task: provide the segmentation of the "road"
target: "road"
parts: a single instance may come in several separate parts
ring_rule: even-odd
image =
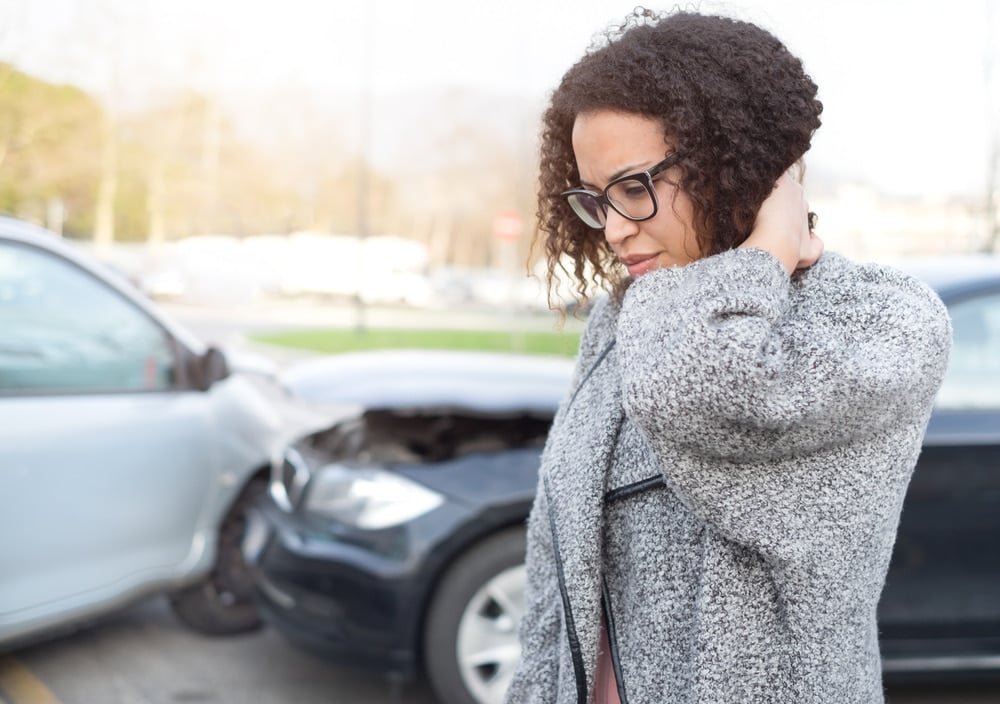
[[[7,704],[393,704],[435,704],[425,684],[394,685],[378,676],[332,665],[324,659],[294,647],[274,631],[266,629],[251,634],[222,638],[206,637],[192,633],[175,620],[164,599],[154,597],[79,632],[0,657],[0,702]]]
[[[267,300],[250,304],[210,305],[158,304],[163,311],[207,342],[229,350],[252,353],[270,358],[280,366],[311,356],[309,352],[258,344],[248,344],[248,335],[300,329],[331,328],[378,328],[401,329],[413,328],[479,330],[508,330],[522,332],[553,332],[559,330],[569,333],[583,331],[584,320],[568,316],[562,322],[556,313],[500,311],[493,309],[464,308],[456,311],[442,310],[420,310],[401,307],[368,307],[361,314],[355,307],[314,302]]]
[[[272,630],[225,638],[211,638],[192,633],[174,619],[164,599],[154,598],[140,603],[80,632],[0,656],[0,703],[9,704],[436,704],[425,682],[393,684],[376,675],[334,665],[320,657],[293,646]],[[1000,704],[1000,683],[971,685],[895,687],[888,690],[888,704]]]

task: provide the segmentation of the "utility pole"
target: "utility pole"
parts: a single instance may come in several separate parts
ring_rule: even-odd
[[[99,180],[94,229],[94,244],[103,255],[107,253],[114,243],[115,225],[115,206],[118,184],[118,143],[117,126],[112,112],[115,108],[115,100],[105,102],[101,124],[102,143],[101,162],[101,175]]]
[[[221,149],[221,123],[222,119],[217,99],[213,92],[207,90],[203,97],[202,116],[202,139],[201,148],[199,208],[199,234],[207,234],[216,230],[218,226],[216,220],[218,193],[220,155]],[[246,233],[238,232],[241,236]]]
[[[986,189],[984,201],[984,221],[986,230],[983,251],[990,253],[995,252],[1000,234],[1000,73],[998,69],[1000,58],[996,47],[997,31],[997,17],[995,4],[988,1],[984,3],[986,14],[986,38],[984,60],[986,123],[989,133],[987,137],[987,158]]]
[[[361,80],[360,109],[357,219],[358,261],[356,269],[355,312],[356,330],[363,333],[366,328],[366,308],[362,293],[364,282],[366,241],[369,233],[369,206],[370,202],[369,187],[369,171],[372,105],[371,87],[372,77],[372,58],[374,54],[374,35],[372,28],[376,15],[376,0],[366,0],[362,5],[362,13],[369,13],[362,18],[363,31],[361,53]]]

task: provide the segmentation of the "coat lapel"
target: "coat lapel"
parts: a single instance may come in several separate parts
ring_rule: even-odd
[[[581,381],[573,392],[546,450],[546,458],[541,470],[545,475],[548,494],[548,509],[553,519],[562,562],[564,582],[586,673],[588,688],[592,687],[599,631],[603,516],[603,498],[607,483],[607,472],[623,416],[619,378],[613,339],[609,339],[590,367],[580,377]]]

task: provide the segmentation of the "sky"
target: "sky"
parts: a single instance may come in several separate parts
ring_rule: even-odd
[[[80,85],[121,106],[140,104],[165,86],[190,86],[227,95],[248,105],[297,90],[318,102],[359,101],[366,91],[373,99],[460,87],[543,100],[571,64],[583,54],[593,34],[628,13],[638,0],[510,0],[488,3],[461,0],[115,0],[0,0],[0,56],[35,74]],[[979,195],[985,191],[988,153],[1000,130],[1000,0],[726,0],[681,5],[756,22],[775,33],[800,58],[819,86],[824,108],[823,123],[807,161],[812,167],[869,183],[887,194],[924,198]],[[657,10],[673,6],[650,3]]]

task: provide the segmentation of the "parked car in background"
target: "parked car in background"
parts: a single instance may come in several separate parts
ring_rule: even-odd
[[[570,362],[458,353],[393,353],[325,359],[290,369],[285,382],[299,394],[318,400],[347,400],[364,405],[364,413],[299,440],[274,467],[269,493],[252,517],[244,549],[257,574],[256,592],[265,619],[294,640],[348,662],[405,675],[425,671],[440,700],[449,704],[489,704],[500,702],[520,653],[517,638],[524,588],[524,523],[531,505],[544,436],[570,380]],[[953,315],[955,348],[908,494],[879,614],[885,677],[892,679],[1000,669],[1000,266],[993,260],[938,261],[911,269],[935,286]]]
[[[227,633],[251,629],[259,623],[240,546],[247,507],[265,489],[272,457],[317,420],[289,399],[272,377],[235,371],[222,351],[207,346],[163,316],[123,278],[52,233],[5,216],[0,219],[0,459],[0,648],[6,648],[85,622],[141,596],[166,592],[180,620],[205,633]]]
[[[879,619],[884,671],[889,678],[986,671],[1000,673],[1000,258],[970,256],[907,262],[902,267],[933,285],[947,305],[953,324],[953,344],[947,374],[939,392],[918,462],[907,494],[895,548],[879,610]]]

